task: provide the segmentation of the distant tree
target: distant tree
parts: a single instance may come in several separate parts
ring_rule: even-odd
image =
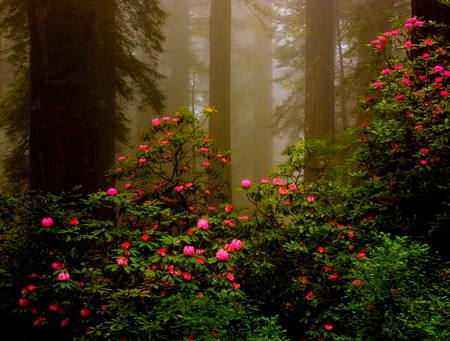
[[[306,67],[305,78],[305,138],[310,139],[322,138],[334,135],[334,115],[335,111],[334,88],[334,64],[335,60],[334,45],[334,0],[307,0],[305,5],[306,15],[306,31],[305,54]]]
[[[157,81],[161,77],[154,68],[163,37],[160,30],[165,14],[158,6],[158,1],[147,0],[109,1],[68,0],[63,2],[52,0],[5,0],[0,3],[1,29],[9,34],[12,43],[9,60],[20,57],[24,62],[16,65],[24,87],[29,89],[28,106],[22,106],[19,111],[12,107],[13,102],[6,100],[5,104],[9,103],[8,114],[2,117],[2,122],[12,134],[22,136],[16,149],[29,150],[30,187],[56,193],[70,189],[76,185],[81,185],[84,195],[110,185],[104,180],[106,171],[114,164],[115,142],[126,139],[126,120],[119,99],[131,101],[137,93],[142,93],[142,104],[151,106],[153,110],[161,112],[163,96],[157,88]],[[139,61],[135,56],[137,48],[141,48],[150,56],[151,66]],[[19,126],[13,125],[19,113],[23,118]],[[18,155],[13,150],[9,156]],[[17,88],[10,97],[16,96]]]
[[[231,0],[211,0],[210,27],[210,81],[209,104],[219,111],[218,115],[212,115],[209,119],[209,133],[211,137],[218,139],[218,148],[221,150],[231,150],[231,140],[230,97],[231,89],[230,85],[231,79]],[[227,165],[224,171],[226,180],[231,182],[231,166]],[[227,193],[231,196],[231,190]]]

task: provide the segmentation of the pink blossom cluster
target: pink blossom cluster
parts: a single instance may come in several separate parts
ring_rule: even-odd
[[[197,228],[199,229],[208,230],[209,228],[209,223],[207,219],[204,218],[200,219],[197,223]]]
[[[70,277],[69,273],[66,272],[62,272],[58,274],[58,280],[62,281],[66,281],[70,279]]]
[[[221,249],[216,252],[216,258],[220,261],[225,261],[229,259],[229,255],[227,251],[223,249]]]

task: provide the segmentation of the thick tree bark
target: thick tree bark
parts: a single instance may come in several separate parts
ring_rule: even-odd
[[[218,114],[211,115],[209,119],[209,135],[218,140],[218,146],[220,150],[225,151],[231,150],[230,125],[230,92],[231,70],[231,0],[211,0],[210,30],[210,65],[209,104],[218,110]],[[231,165],[226,165],[224,171],[225,179],[231,183]],[[231,196],[230,189],[227,194]]]
[[[91,42],[94,35],[93,18],[76,10],[83,6],[84,1],[76,0],[29,0],[28,11],[30,34],[30,73],[31,87],[30,140],[30,165],[31,169],[30,184],[31,189],[39,189],[53,193],[71,190],[74,185],[82,185],[82,193],[87,194],[98,190],[98,179],[96,162],[99,144],[89,107],[92,100],[93,89],[91,85],[89,69],[90,57],[94,55]]]
[[[305,98],[305,139],[317,139],[324,138],[328,136],[334,137],[334,117],[335,113],[334,90],[334,0],[306,0],[306,42],[305,47],[306,51]]]
[[[253,174],[255,180],[268,176],[269,172],[273,169],[273,134],[272,127],[273,113],[272,66],[272,40],[270,32],[271,30],[271,21],[269,17],[264,17],[264,22],[265,28],[260,25],[256,26],[255,39],[255,75],[254,79],[255,85],[254,116],[254,151]],[[271,5],[264,1],[263,5]]]

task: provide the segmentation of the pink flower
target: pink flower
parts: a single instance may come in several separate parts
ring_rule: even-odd
[[[324,253],[325,249],[322,247],[318,247],[317,251],[320,253]]]
[[[152,122],[155,127],[157,127],[161,125],[161,121],[157,118],[153,118],[155,119],[152,119]]]
[[[128,182],[125,186],[125,190],[126,188],[127,190],[131,188],[133,186],[129,183]]]
[[[383,37],[381,37],[377,40],[381,43],[382,43],[386,42],[387,38]]]
[[[409,78],[406,78],[402,80],[402,83],[406,85],[410,84],[410,82],[411,82]]]
[[[414,17],[412,17],[408,19],[408,23],[412,23],[416,22],[417,19]]]
[[[413,25],[410,23],[406,23],[404,26],[405,29],[407,30],[411,29]]]
[[[167,122],[171,120],[171,118],[169,117],[164,117],[163,116],[162,121]]]
[[[419,79],[423,81],[426,80],[426,76],[425,75],[421,75],[420,74]]]
[[[147,162],[146,158],[141,158],[139,161],[140,164],[146,163]]]
[[[205,167],[209,167],[210,165],[210,163],[208,162],[203,162],[203,166]]]
[[[435,80],[436,83],[441,83],[442,81],[442,77],[436,77]]]
[[[361,259],[366,257],[366,253],[361,251],[361,252],[358,253],[358,258],[360,258]]]
[[[427,160],[423,159],[424,160],[420,160],[420,164],[422,165],[426,165],[427,164]]]
[[[128,241],[125,241],[122,245],[123,248],[125,249],[129,249],[131,245],[132,244]]]
[[[444,97],[448,95],[449,92],[446,90],[442,90],[440,93],[440,95]]]
[[[307,198],[307,202],[312,202],[316,199],[312,196],[308,196]]]
[[[436,73],[441,72],[445,69],[441,66],[439,65],[438,65],[434,67],[434,70]]]
[[[378,82],[374,82],[373,86],[376,88],[378,88],[382,86],[382,83],[377,81]]]
[[[164,248],[160,248],[158,251],[158,254],[163,257],[166,255],[166,251],[168,251]]]
[[[229,255],[228,252],[222,249],[220,250],[218,250],[216,254],[216,258],[220,261],[225,261],[229,259]]]
[[[249,216],[245,215],[241,216],[239,216],[239,220],[244,221],[249,221],[251,218]]]
[[[92,312],[92,310],[86,308],[82,308],[80,313],[81,317],[85,318],[89,316]]]
[[[382,75],[386,75],[390,73],[392,71],[388,68],[382,70]]]
[[[227,205],[224,209],[226,213],[230,213],[232,212],[234,207],[230,205]]]
[[[183,250],[183,254],[187,256],[193,256],[195,253],[195,248],[192,246],[187,245],[185,246],[184,246]]]
[[[397,64],[396,66],[395,64],[395,68],[394,66],[395,70],[400,71],[398,70],[402,70],[403,66],[399,64]]]
[[[297,190],[298,188],[296,184],[290,184],[289,187],[290,190],[293,191]]]
[[[204,219],[200,219],[197,223],[197,228],[199,229],[208,230],[209,228],[209,223],[206,219],[202,218]]]
[[[235,290],[239,289],[240,288],[240,284],[236,283],[233,283],[233,286]]]
[[[233,221],[229,219],[227,219],[223,221],[223,224],[227,226],[234,227],[235,227],[235,223],[233,223]]]
[[[404,46],[408,49],[410,49],[412,46],[412,42],[410,41],[408,41],[404,43]]]
[[[421,21],[416,21],[415,24],[416,26],[421,27],[423,26],[423,22]]]
[[[37,288],[32,284],[30,285],[26,288],[30,291],[33,291]]]
[[[282,185],[282,180],[278,178],[275,178],[273,181],[273,185],[278,185],[276,186],[281,185]]]
[[[26,298],[20,298],[19,301],[19,305],[20,307],[24,307],[28,305],[30,302],[30,300]]]
[[[287,195],[289,194],[289,190],[288,189],[284,187],[280,187],[279,189],[279,193],[282,195]]]
[[[65,272],[62,272],[58,274],[58,280],[62,281],[66,281],[69,280],[70,276],[69,273]]]
[[[424,41],[424,44],[427,45],[431,45],[433,41],[432,39],[428,39]]]
[[[61,323],[61,327],[62,327],[66,326],[69,322],[69,318],[65,318]]]
[[[396,100],[401,100],[405,97],[404,96],[403,94],[399,94],[397,95],[396,96]]]
[[[337,274],[331,274],[329,277],[330,280],[333,281],[337,280],[339,277]]]
[[[182,275],[185,280],[190,280],[192,279],[192,275],[188,272],[183,272],[183,273]]]
[[[41,222],[44,227],[49,227],[53,225],[53,223],[54,223],[52,218],[48,217],[49,218],[43,218]]]
[[[394,30],[390,32],[391,34],[391,35],[395,36],[399,35],[399,31],[398,30]]]
[[[110,196],[114,196],[118,194],[118,193],[117,189],[113,188],[109,188],[107,191],[107,195]]]
[[[205,251],[204,249],[197,249],[195,253],[199,255],[203,254]]]
[[[422,57],[425,59],[428,59],[430,56],[431,55],[427,53],[423,53]]]
[[[206,147],[201,147],[200,150],[202,152],[207,152],[210,150]]]
[[[429,153],[430,149],[429,151],[429,148],[421,148],[420,151],[422,153],[426,153],[424,154]]]
[[[235,250],[240,250],[242,248],[243,244],[241,240],[237,239],[233,239],[231,243],[230,244],[231,247]]]
[[[61,269],[65,267],[65,264],[63,263],[54,262],[53,264],[52,262],[52,268],[55,269]]]
[[[142,238],[141,239],[145,242],[147,242],[150,238],[151,237],[147,234],[143,234]]]
[[[450,77],[450,71],[444,71],[444,76],[446,77]]]
[[[262,181],[260,182],[265,184],[269,182],[269,179],[267,177],[263,177],[261,180]]]
[[[122,156],[118,157],[118,160],[121,161],[125,160],[125,156]]]
[[[249,188],[251,185],[252,184],[250,180],[246,179],[245,179],[241,181],[241,187],[244,188]]]
[[[71,218],[69,222],[69,225],[74,226],[78,225],[79,223],[78,219],[76,218]]]
[[[233,281],[235,278],[233,274],[234,273],[229,272],[228,274],[227,272],[226,278],[231,281]]]
[[[210,190],[206,189],[208,190],[205,190],[205,193],[206,195],[210,195],[211,194]]]
[[[127,258],[123,257],[119,257],[117,260],[117,264],[121,266],[126,266],[128,262]]]
[[[308,300],[312,300],[314,297],[314,293],[313,292],[309,292],[306,296],[307,301]]]
[[[34,326],[35,326],[46,320],[46,318],[42,317],[37,318],[34,322]]]
[[[326,330],[331,331],[333,329],[332,325],[327,324],[327,325],[324,326]]]
[[[182,185],[177,185],[179,186],[175,186],[175,188],[174,188],[176,192],[181,192],[183,190],[184,186]]]
[[[350,238],[354,238],[355,237],[355,233],[352,231],[348,231],[347,234]]]

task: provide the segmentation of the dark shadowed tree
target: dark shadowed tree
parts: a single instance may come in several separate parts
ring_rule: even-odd
[[[18,147],[29,151],[30,186],[34,189],[40,189],[54,193],[70,190],[74,185],[81,185],[84,194],[106,188],[111,185],[105,181],[105,173],[114,163],[115,142],[124,140],[126,136],[126,122],[120,102],[131,100],[140,92],[143,105],[149,105],[156,111],[162,112],[162,95],[156,86],[160,76],[155,70],[157,53],[161,51],[162,34],[160,30],[165,14],[158,7],[158,1],[146,0],[113,1],[103,0],[69,0],[64,2],[53,0],[7,0],[0,2],[1,29],[11,35],[12,43],[10,60],[21,54],[27,62],[15,65],[23,75],[29,74],[29,78],[24,77],[22,82],[28,90],[29,109],[20,113],[23,121],[19,128],[13,125],[18,112],[9,108],[10,115],[2,116],[2,123],[14,134],[23,136]],[[139,61],[135,56],[137,49],[143,49],[149,56],[152,67]],[[15,28],[20,34],[14,33]]]
[[[231,90],[230,86],[231,78],[231,0],[211,0],[210,28],[210,65],[209,104],[218,110],[218,114],[210,116],[209,121],[209,132],[210,136],[217,139],[219,149],[225,151],[231,150],[230,111],[230,96]],[[227,165],[224,171],[225,179],[231,183],[231,166]],[[227,194],[231,195],[230,189]]]

